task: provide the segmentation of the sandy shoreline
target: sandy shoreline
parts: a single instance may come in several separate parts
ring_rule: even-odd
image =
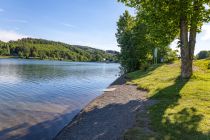
[[[128,129],[135,125],[136,119],[136,114],[139,113],[147,114],[146,107],[152,103],[146,97],[147,92],[138,90],[136,86],[132,85],[127,85],[124,77],[122,76],[115,81],[108,87],[113,89],[109,92],[105,92],[100,96],[96,98],[92,101],[82,110],[74,118],[65,128],[62,129],[54,139],[57,140],[119,140],[123,139],[123,135],[126,131]],[[147,123],[149,121],[146,115],[143,122]],[[145,124],[145,130],[147,129]]]

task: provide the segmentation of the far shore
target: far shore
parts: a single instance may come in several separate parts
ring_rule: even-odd
[[[18,58],[20,57],[14,56],[0,56],[0,59],[13,58]]]
[[[117,63],[119,62],[109,61],[73,61],[65,59],[42,59],[34,57],[24,58],[16,56],[1,56],[0,54],[0,59],[11,59],[9,58],[18,59],[35,60],[40,60],[40,61],[44,60],[57,61],[72,62],[87,62],[102,63]]]

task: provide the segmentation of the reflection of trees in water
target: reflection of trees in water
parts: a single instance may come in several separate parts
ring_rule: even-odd
[[[39,65],[6,65],[2,65],[0,68],[0,75],[5,75],[5,74],[11,77],[12,76],[20,78],[22,80],[32,80],[30,81],[37,80],[45,80],[50,79],[50,77],[62,78],[68,75],[68,73],[67,73],[61,68],[51,66]]]
[[[59,104],[64,104],[75,101],[81,100],[81,102],[86,102],[89,98],[93,97],[100,92],[96,90],[105,88],[114,80],[115,76],[118,72],[118,64],[112,64],[90,63],[77,63],[57,62],[54,64],[52,62],[44,61],[39,61],[38,63],[34,63],[34,61],[20,60],[12,60],[5,63],[0,63],[0,84],[1,82],[0,89],[5,90],[2,96],[6,96],[6,101],[9,100],[16,101],[41,103],[48,102],[53,102]],[[14,96],[9,96],[12,94]]]
[[[7,120],[11,119],[17,122],[17,124],[8,124],[8,128],[0,129],[0,139],[6,137],[11,140],[16,139],[40,139],[44,136],[52,138],[78,111],[83,106],[97,95],[96,89],[100,88],[104,88],[114,80],[115,76],[118,72],[118,65],[112,64],[83,63],[52,62],[44,61],[37,62],[25,60],[10,60],[5,63],[0,63],[0,86],[0,90],[4,90],[0,96],[0,103],[2,115],[9,112],[5,118]],[[28,116],[37,116],[36,119],[43,115],[46,120],[43,120],[34,125],[30,124],[31,120],[26,118]],[[60,110],[67,106],[66,110],[60,114],[53,113],[53,114],[47,112],[49,110],[46,106],[53,110]],[[28,134],[17,133],[17,135],[10,135],[10,133],[22,131],[22,129],[27,130]],[[10,80],[6,81],[4,80],[9,78]],[[53,118],[47,117],[49,116],[54,116]],[[54,105],[59,106],[57,109]],[[11,118],[15,115],[15,119]],[[17,82],[14,82],[15,78]],[[0,121],[1,124],[2,119]]]
[[[107,75],[108,76],[110,74],[117,74],[117,66],[109,67],[103,67],[103,65],[99,66],[78,65],[80,66],[75,65],[71,66],[72,65],[42,65],[32,64],[24,65],[20,65],[16,64],[18,65],[1,65],[0,68],[0,75],[4,76],[6,75],[10,77],[16,77],[22,80],[36,81],[45,80],[45,81],[48,80],[57,79],[57,80],[69,77],[70,76],[78,78],[86,77],[90,77]]]
[[[60,104],[64,104],[71,99],[75,100],[82,96],[85,97],[79,100],[84,100],[88,98],[87,95],[92,97],[91,94],[97,94],[96,90],[104,88],[114,80],[115,76],[118,72],[118,65],[114,64],[88,63],[83,63],[53,62],[43,61],[35,62],[37,61],[19,60],[10,60],[3,63],[0,62],[0,84],[1,82],[0,89],[4,89],[4,96],[7,97],[9,96],[9,100],[27,102],[34,102],[38,103],[43,102],[54,102]],[[59,102],[62,100],[64,102]],[[10,96],[11,94],[14,96]]]

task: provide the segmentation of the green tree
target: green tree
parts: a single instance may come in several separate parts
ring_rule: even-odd
[[[133,29],[135,25],[135,21],[134,17],[131,16],[128,11],[125,11],[125,12],[122,16],[121,15],[117,24],[118,27],[116,35],[118,44],[121,49],[120,61],[122,66],[123,67],[125,72],[129,72],[133,71],[137,69],[138,61],[137,61],[133,51],[135,51],[133,42],[132,41],[132,37]]]
[[[30,53],[30,48],[28,47],[24,47],[23,50],[23,55],[25,58],[29,58],[31,51]]]
[[[169,39],[166,39],[166,43],[174,38],[179,36],[180,41],[181,55],[182,64],[181,67],[181,74],[182,78],[189,78],[192,74],[192,66],[194,54],[196,39],[197,32],[199,32],[204,22],[208,22],[210,18],[209,19],[210,14],[210,10],[204,7],[210,4],[210,0],[139,0],[117,0],[123,2],[128,6],[135,7],[142,16],[145,22],[148,26],[154,40],[157,38],[157,42],[162,40],[164,42],[164,37]]]
[[[204,59],[210,57],[210,51],[201,51],[197,54],[197,58],[200,59]]]
[[[31,53],[31,57],[32,57],[36,58],[38,55],[38,53],[36,47],[33,47],[30,49]]]
[[[9,45],[3,42],[0,42],[0,55],[5,55],[6,56],[10,55],[10,50]]]

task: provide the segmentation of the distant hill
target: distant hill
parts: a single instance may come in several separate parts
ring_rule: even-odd
[[[93,51],[94,50],[100,50],[98,49],[86,46],[76,45],[71,45],[71,46],[79,48],[85,50]]]
[[[119,52],[118,51],[110,50],[106,50],[106,53],[114,55],[119,55]]]
[[[96,50],[100,51],[102,50],[98,49],[86,46],[77,45],[73,45],[71,46],[75,47],[88,51],[92,51]],[[119,55],[119,52],[114,50],[106,50],[105,52],[109,54],[115,55]]]
[[[74,45],[70,45],[65,43],[53,41],[42,39],[28,38],[24,38],[16,41],[11,41],[7,43],[0,41],[0,55],[3,56],[17,56],[23,58],[29,58],[48,59],[59,60],[80,61],[117,61],[117,53],[112,53],[98,49],[93,48],[85,46]]]

